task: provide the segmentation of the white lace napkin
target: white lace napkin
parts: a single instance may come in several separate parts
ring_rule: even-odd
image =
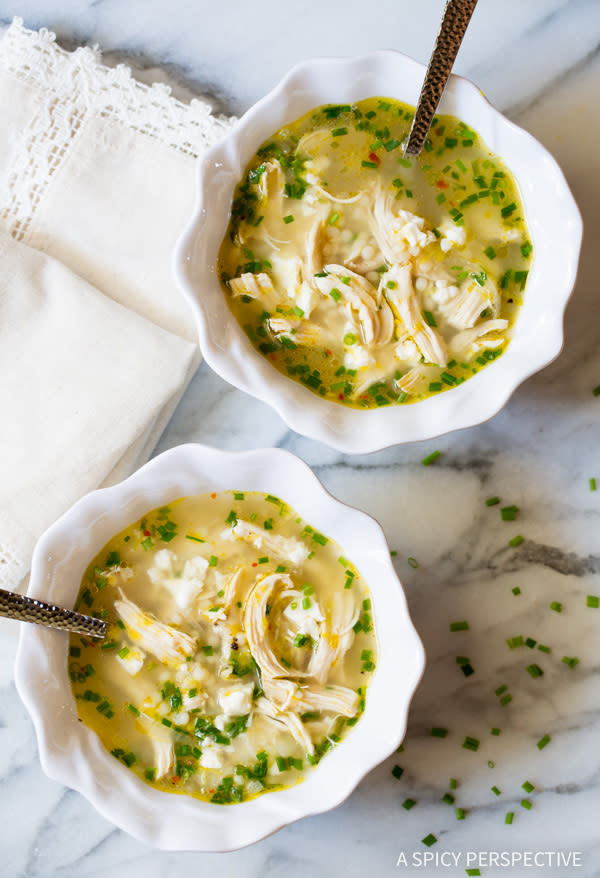
[[[172,98],[164,84],[148,87],[133,80],[128,67],[105,68],[97,51],[83,47],[70,54],[56,46],[52,32],[30,32],[15,18],[0,44],[0,245],[0,403],[3,417],[0,438],[0,586],[15,589],[28,570],[32,547],[40,532],[87,490],[116,481],[148,457],[200,360],[192,320],[170,274],[172,246],[193,208],[196,158],[226,131],[232,121],[212,116],[208,105],[197,100],[186,106]]]

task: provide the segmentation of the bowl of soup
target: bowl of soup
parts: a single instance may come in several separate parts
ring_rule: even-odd
[[[402,153],[424,74],[424,66],[396,52],[379,52],[358,58],[312,60],[296,66],[274,90],[251,109],[199,165],[195,212],[177,247],[174,264],[179,284],[195,315],[201,348],[209,365],[231,384],[272,405],[293,429],[345,452],[368,452],[399,443],[424,439],[480,422],[499,410],[520,382],[556,357],[562,346],[562,315],[575,281],[581,238],[581,218],[563,175],[552,157],[535,139],[500,115],[470,81],[451,76],[421,156],[415,159]]]
[[[408,707],[425,665],[422,645],[413,627],[382,530],[372,518],[333,499],[302,460],[280,449],[232,453],[190,444],[165,452],[119,485],[88,494],[45,533],[34,550],[29,594],[106,620],[109,628],[103,641],[29,625],[22,627],[15,672],[16,686],[34,722],[42,766],[47,775],[83,794],[108,819],[143,842],[165,849],[225,851],[247,845],[297,819],[335,807],[349,795],[364,775],[399,746],[405,731]]]

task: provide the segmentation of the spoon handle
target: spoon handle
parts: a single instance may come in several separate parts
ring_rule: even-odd
[[[404,152],[409,155],[419,155],[421,151],[466,30],[478,0],[448,0],[424,81]]]
[[[107,623],[100,619],[80,614],[72,610],[65,609],[27,596],[0,589],[0,615],[17,620],[39,624],[49,627],[100,638],[106,637]]]

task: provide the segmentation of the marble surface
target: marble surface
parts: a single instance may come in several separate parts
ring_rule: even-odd
[[[428,652],[428,666],[411,711],[404,751],[372,772],[344,805],[331,813],[302,821],[245,851],[224,855],[155,852],[112,827],[80,796],[45,778],[39,765],[33,728],[11,682],[17,625],[0,623],[0,876],[52,876],[183,876],[208,873],[215,876],[330,878],[410,873],[465,875],[467,852],[553,852],[572,853],[568,866],[481,867],[481,874],[600,875],[600,747],[600,682],[597,652],[600,611],[586,607],[587,594],[600,594],[600,491],[591,492],[587,480],[600,477],[598,434],[600,399],[591,393],[600,382],[600,312],[594,252],[600,225],[600,120],[598,116],[600,4],[595,0],[488,0],[480,3],[454,69],[477,82],[494,103],[543,142],[561,163],[584,216],[585,238],[579,279],[566,316],[566,343],[559,360],[523,385],[500,414],[486,424],[427,443],[351,459],[290,432],[271,410],[227,386],[202,365],[162,438],[157,452],[184,441],[200,441],[231,449],[278,445],[302,456],[336,496],[375,515],[387,532],[414,619]],[[145,82],[160,78],[173,84],[176,95],[208,94],[222,111],[240,113],[270,88],[292,63],[314,54],[346,54],[392,46],[426,61],[443,4],[440,0],[385,0],[367,5],[350,0],[213,4],[202,0],[22,0],[18,4],[0,0],[0,25],[19,13],[27,26],[55,29],[62,46],[99,43],[109,64],[125,60]],[[493,494],[520,508],[518,520],[507,524],[484,500]],[[457,778],[456,804],[466,810],[463,822],[442,799],[450,777]],[[550,655],[525,646],[510,650],[505,639],[519,635],[552,647]],[[526,779],[535,785],[529,812],[520,806]],[[468,656],[476,673],[464,678],[455,656]],[[434,466],[422,467],[420,460],[435,447],[443,453]],[[449,621],[469,619],[469,632],[449,633]],[[494,691],[506,684],[513,702],[502,707]],[[466,734],[482,741],[477,753],[462,748]],[[525,670],[534,661],[545,673],[534,680]],[[438,864],[420,865],[425,851],[438,856]],[[431,831],[439,841],[429,849],[420,842]],[[564,655],[580,658],[574,670],[560,661]],[[431,727],[447,728],[447,738],[431,737]],[[514,550],[507,541],[518,533],[526,540]],[[544,733],[552,737],[545,750],[535,746]],[[418,802],[410,812],[400,806],[408,796]],[[405,770],[399,781],[390,774],[395,763]],[[504,825],[506,811],[515,811],[513,826]],[[551,600],[563,603],[562,614],[549,609]],[[407,565],[409,555],[419,560],[416,570]]]

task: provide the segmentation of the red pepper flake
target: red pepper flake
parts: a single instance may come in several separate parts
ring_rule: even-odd
[[[341,401],[342,400],[346,397],[344,397],[344,393],[340,392],[338,395],[338,397]]]
[[[251,566],[256,567],[258,566],[258,563],[257,562],[253,562]]]
[[[436,183],[436,187],[440,189],[450,188],[449,187],[449,183],[442,179],[439,179]]]
[[[146,536],[151,536],[151,532],[147,529],[143,531],[143,535]]]
[[[441,136],[442,130],[441,126],[435,129],[435,131],[436,135]]]
[[[370,152],[369,155],[369,160],[373,162],[379,166],[381,164],[381,160],[379,156],[374,152]]]
[[[328,357],[332,355],[332,351],[330,349],[326,349],[325,352],[325,353]]]
[[[272,361],[275,361],[276,359],[276,355],[273,353],[272,352],[269,356]]]
[[[216,493],[211,493],[211,495],[210,495],[212,499],[215,499],[217,495]]]

